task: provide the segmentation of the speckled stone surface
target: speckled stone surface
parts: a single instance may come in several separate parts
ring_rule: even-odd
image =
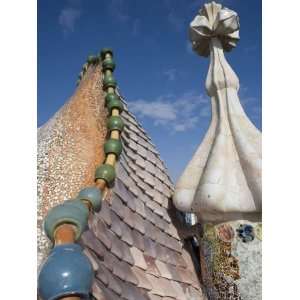
[[[187,246],[181,237],[180,229],[183,225],[180,221],[170,199],[174,188],[164,164],[150,138],[136,119],[128,110],[125,100],[121,97],[124,104],[124,110],[121,115],[125,125],[121,137],[123,146],[123,150],[116,168],[117,177],[113,186],[108,192],[108,197],[103,201],[101,211],[90,216],[88,229],[82,236],[80,241],[96,272],[92,291],[93,299],[104,300],[124,299],[133,300],[175,300],[200,300],[205,299],[197,273]],[[39,263],[45,256],[50,246],[42,232],[42,219],[49,208],[77,194],[81,187],[92,184],[96,165],[103,161],[103,145],[106,134],[105,125],[107,116],[102,92],[100,68],[90,68],[70,101],[46,124],[39,131],[38,183],[39,201],[38,205],[39,229],[38,245]]]
[[[38,153],[37,162],[38,168],[37,172],[38,212],[37,220],[38,242],[38,266],[49,251],[51,245],[44,233],[43,228],[43,220],[48,210],[54,206],[62,202],[75,196],[81,188],[93,184],[94,180],[94,169],[104,158],[103,146],[106,133],[106,112],[103,108],[104,100],[101,84],[101,73],[99,67],[90,66],[82,81],[71,98],[48,122],[38,129]]]
[[[261,268],[262,258],[261,240],[262,242],[261,227],[261,223],[254,223],[246,221],[236,221],[219,224],[220,225],[205,224],[203,231],[203,237],[200,242],[201,270],[204,283],[210,300],[258,300],[262,299],[262,289],[261,280],[262,272]],[[246,241],[239,233],[239,229],[246,224],[254,230],[247,236],[251,237]]]

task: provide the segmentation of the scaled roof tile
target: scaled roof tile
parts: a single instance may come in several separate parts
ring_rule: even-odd
[[[160,277],[161,275],[157,267],[155,261],[156,263],[156,259],[150,256],[146,255],[144,255],[144,258],[147,265],[147,269],[146,271],[147,273],[157,277]]]
[[[125,107],[121,115],[125,125],[121,137],[123,148],[119,161],[116,165],[116,179],[114,185],[109,192],[109,201],[103,200],[101,211],[92,217],[89,230],[82,235],[81,242],[86,249],[96,271],[96,277],[93,289],[93,298],[101,300],[113,300],[117,299],[138,300],[191,300],[190,295],[200,295],[194,287],[200,286],[197,276],[191,265],[192,261],[187,251],[183,248],[177,230],[180,225],[179,221],[174,222],[174,216],[171,217],[171,212],[175,209],[169,204],[174,188],[165,166],[151,140],[133,115],[129,112],[124,97],[120,97]],[[197,296],[199,300],[203,300],[203,296]]]
[[[153,287],[147,278],[146,275],[145,271],[135,266],[133,266],[132,269],[132,271],[136,277],[138,281],[137,287],[143,288],[147,290],[152,290],[153,288]]]
[[[118,237],[119,239],[122,235],[122,227],[121,223],[123,223],[123,221],[121,221],[119,217],[118,217],[114,211],[112,211],[111,214],[111,218],[112,222],[111,229]]]
[[[157,244],[149,238],[148,237],[144,237],[144,250],[145,248],[144,252],[145,254],[154,258],[158,257],[157,256],[157,250],[156,248]]]
[[[143,252],[137,248],[135,247],[131,247],[130,250],[131,254],[134,259],[134,265],[141,268],[142,269],[146,270],[147,268],[147,264],[144,258]]]
[[[107,202],[103,200],[100,212],[98,214],[99,218],[105,221],[106,224],[111,225],[111,216],[110,214],[111,210]],[[95,214],[95,217],[97,217],[97,214]]]
[[[111,238],[112,235],[109,229],[108,230],[102,220],[95,218],[92,225],[92,229],[94,234],[106,247],[106,248],[110,249],[112,245]]]
[[[144,245],[144,239],[143,235],[136,230],[134,230],[136,229],[132,230],[132,236],[134,243],[135,246],[142,251],[144,251],[145,250]]]

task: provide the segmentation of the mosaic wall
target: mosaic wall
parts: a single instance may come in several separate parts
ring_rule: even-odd
[[[38,129],[37,168],[37,231],[38,235],[37,239],[38,267],[48,254],[51,247],[49,239],[47,238],[43,229],[43,221],[49,209],[77,195],[79,189],[94,184],[94,171],[97,165],[102,162],[104,156],[103,147],[106,134],[106,111],[103,109],[104,103],[100,78],[101,73],[99,66],[91,66],[88,70],[80,84],[70,99],[48,122]]]
[[[262,230],[261,223],[254,223],[246,221],[236,221],[234,222],[229,222],[217,225],[208,224],[204,225],[203,234],[200,244],[200,254],[203,283],[206,287],[209,300],[261,300],[261,252]]]

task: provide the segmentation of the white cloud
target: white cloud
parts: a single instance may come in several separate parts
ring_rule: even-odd
[[[79,19],[81,15],[81,11],[79,9],[71,7],[70,7],[62,10],[59,16],[59,23],[62,27],[64,33],[73,32],[74,30],[75,22]]]
[[[178,97],[170,94],[158,97],[155,101],[147,101],[142,99],[128,102],[129,107],[132,112],[137,114],[139,117],[152,120],[153,124],[156,126],[162,126],[171,130],[172,133],[177,132],[185,132],[186,130],[195,128],[200,118],[205,118],[210,116],[210,106],[208,98],[200,94],[200,95],[193,92],[187,92]]]
[[[175,107],[170,104],[172,103],[165,103],[158,101],[150,102],[143,100],[136,100],[138,101],[134,101],[130,102],[130,106],[131,110],[135,113],[137,113],[142,117],[148,117],[156,120],[157,121],[170,121],[175,120],[177,116],[176,112]]]
[[[207,106],[209,105],[202,107],[200,111],[200,116],[203,117],[209,117],[211,114],[211,106]]]
[[[174,125],[174,131],[179,132],[183,132],[189,129],[191,129],[195,127],[199,119],[199,117],[195,116],[194,117],[190,117],[189,119],[184,120],[184,122],[180,123]]]
[[[165,71],[164,72],[163,74],[167,77],[169,81],[174,81],[176,77],[177,73],[177,70],[173,68]]]

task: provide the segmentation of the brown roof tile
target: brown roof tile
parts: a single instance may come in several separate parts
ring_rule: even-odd
[[[172,195],[172,191],[164,184],[162,184],[162,191],[164,195],[168,198],[170,198]]]
[[[104,220],[106,224],[111,225],[111,220],[110,211],[111,211],[109,206],[107,202],[103,200],[100,212],[97,214],[96,212],[95,215],[96,216],[98,215],[100,219]]]
[[[173,277],[169,270],[167,266],[168,265],[158,260],[156,260],[156,265],[159,271],[162,276],[163,277],[168,279],[172,279]]]
[[[154,183],[155,181],[154,187],[158,192],[162,193],[163,191],[163,186],[164,186],[162,182],[156,177],[154,177]]]
[[[129,227],[134,228],[133,215],[134,214],[131,209],[126,206],[125,205],[123,209],[124,211],[124,219],[123,219],[124,221]]]
[[[134,161],[137,159],[137,154],[130,149],[127,149],[127,153],[128,157]]]
[[[151,173],[153,175],[157,175],[157,170],[153,164],[154,163],[149,162],[151,161],[146,160],[144,164],[145,164],[145,168],[147,172]]]
[[[122,234],[122,227],[121,223],[123,223],[123,221],[121,221],[119,217],[112,211],[111,214],[111,218],[112,222],[111,226],[111,230],[120,238]]]
[[[96,271],[100,268],[99,267],[96,259],[93,255],[91,251],[87,248],[86,247],[83,251],[84,253],[88,258],[91,263],[93,270]]]
[[[110,272],[106,272],[106,274],[108,278],[108,287],[117,294],[120,295],[122,294],[122,281],[117,278],[118,277],[113,276]]]
[[[164,299],[160,296],[153,294],[148,294],[149,299],[152,300],[161,300]]]
[[[113,268],[113,274],[117,276],[121,279],[125,281],[130,282],[136,285],[138,284],[137,278],[136,277],[133,273],[130,266],[126,262],[120,261],[114,265]]]
[[[105,293],[104,294],[105,287],[102,285],[99,286],[99,283],[97,283],[97,280],[94,280],[92,287],[92,291],[93,297],[97,300],[105,300],[107,299]]]
[[[169,272],[171,275],[173,279],[173,280],[177,281],[182,282],[182,280],[180,274],[174,265],[168,264],[166,264],[167,267]]]
[[[177,297],[176,291],[173,288],[171,284],[171,281],[167,279],[163,278],[160,278],[160,280],[164,288],[165,296],[167,296],[175,298]]]
[[[170,199],[169,199],[165,197],[164,196],[162,206],[166,208],[167,209],[169,209],[170,205]]]
[[[190,296],[190,299],[207,299],[205,298],[204,297],[204,296],[201,290],[196,290],[196,289],[192,287],[188,287],[189,292]]]
[[[178,282],[172,281],[171,284],[172,288],[174,291],[176,295],[176,298],[184,300],[185,299],[187,299],[183,290],[183,288]]]
[[[132,231],[132,236],[134,244],[134,246],[135,246],[142,251],[144,251],[145,247],[144,249],[144,236],[136,230],[134,228]]]
[[[120,198],[115,194],[113,194],[111,200],[111,207],[115,214],[116,214],[121,218],[123,218],[123,204]]]
[[[156,190],[155,189],[154,194],[153,200],[159,204],[161,205],[163,202],[164,196]]]
[[[166,209],[164,209],[162,210],[163,216],[163,218],[169,223],[171,223],[171,220],[169,214],[168,214]],[[175,228],[174,225],[173,227]]]
[[[139,142],[140,139],[139,138],[136,134],[137,133],[135,133],[131,131],[129,131],[129,135],[130,139],[131,139],[136,142]]]
[[[104,256],[104,260],[103,263],[106,268],[107,269],[111,271],[111,272],[113,271],[113,267],[118,261],[118,260],[115,255],[111,254],[110,252],[106,252]]]
[[[163,278],[159,278],[150,274],[146,274],[147,278],[151,284],[153,288],[151,291],[152,294],[158,295],[164,297],[162,296],[166,296],[165,291],[165,287],[161,279]]]
[[[136,153],[138,149],[138,147],[137,143],[132,140],[129,140],[128,147],[131,148],[132,151]]]
[[[128,194],[128,190],[127,189],[119,178],[116,178],[114,184],[114,194],[118,195],[122,202],[126,204],[128,200],[131,196],[132,195]]]
[[[177,267],[177,269],[181,276],[183,282],[191,285],[192,284],[194,279],[191,273],[188,269],[181,267]]]
[[[133,244],[133,242],[132,231],[128,225],[123,222],[121,222],[121,231],[122,229],[121,239],[129,245],[132,246]]]
[[[142,252],[138,249],[135,247],[131,247],[130,250],[132,256],[134,260],[134,265],[141,268],[145,270],[147,269],[147,264],[144,258],[144,256]]]
[[[135,197],[138,197],[139,193],[138,187],[137,186],[132,184],[132,185],[129,186],[129,191],[132,192]],[[133,210],[135,210],[134,208]]]
[[[84,232],[81,237],[81,243],[88,247],[90,249],[100,257],[103,257],[106,251],[105,247],[104,246],[96,237],[93,233],[93,232],[89,230]]]
[[[139,138],[137,142],[146,149],[148,149],[152,147],[150,146],[149,148],[149,140],[146,140],[143,135],[143,137],[142,137],[141,135],[139,136],[143,138]]]
[[[187,268],[187,265],[183,258],[181,254],[177,253],[173,254],[176,256],[177,265],[184,268]]]
[[[134,266],[133,268],[132,266],[132,271],[136,277],[138,281],[138,282],[137,286],[143,288],[147,290],[152,290],[153,288],[151,284],[147,278],[146,275],[145,271],[139,268]]]
[[[128,123],[128,126],[130,130],[138,134],[139,135],[141,135],[141,133],[137,126],[134,125],[130,123]]]
[[[155,224],[155,219],[154,217],[155,215],[151,209],[147,207],[147,206],[146,204],[145,209],[146,219],[148,220],[153,224]],[[149,202],[151,201],[150,199]]]
[[[132,255],[130,249],[132,248],[130,247],[126,244],[127,243],[122,242],[122,252],[124,261],[128,262],[131,265],[135,264],[134,263],[134,259]]]
[[[137,147],[137,153],[141,156],[146,159],[148,155],[148,150],[143,147],[142,145],[138,144]]]
[[[141,289],[139,289],[135,286],[131,284],[124,284],[123,287],[123,292],[122,294],[123,298],[130,300],[135,300],[137,299],[144,300],[148,299],[145,297],[145,292]]]
[[[111,238],[112,234],[111,233],[107,228],[105,224],[104,224],[102,220],[96,218],[93,220],[92,227],[93,228],[91,228],[94,234],[106,247],[106,248],[110,249],[112,245],[111,242]]]
[[[150,256],[144,255],[144,258],[146,262],[147,266],[147,270],[146,272],[155,276],[158,277],[161,275],[155,263],[156,259]]]
[[[138,156],[137,155],[136,163],[138,166],[144,169],[146,167],[146,163],[144,159],[142,157]]]
[[[174,251],[170,251],[169,249],[162,245],[158,244],[157,247],[157,258],[162,261],[166,263],[170,263],[176,265],[176,259],[175,261]]]
[[[167,237],[168,238],[166,234],[159,230],[155,233],[157,233],[156,237],[156,241],[160,244],[165,245],[167,241]]]
[[[156,240],[157,235],[157,231],[154,229],[156,228],[151,222],[146,219],[145,222],[145,235],[153,240]]]
[[[170,183],[167,177],[164,172],[163,173],[160,169],[156,168],[155,170],[156,170],[155,174],[158,179],[162,182],[167,182],[167,184],[171,184]]]
[[[108,288],[105,287],[99,280],[95,279],[92,288],[92,292],[94,297],[98,300],[120,300],[120,297],[115,293]]]
[[[161,230],[166,231],[164,230],[168,227],[168,223],[160,217],[155,214],[154,217],[156,226],[160,228]]]
[[[144,181],[148,184],[153,188],[156,188],[156,178],[149,173],[145,171],[144,170],[143,175]]]
[[[166,209],[164,208],[155,202],[153,202],[153,209],[154,213],[155,213],[161,217],[162,217],[164,216],[163,211],[164,210]]]
[[[154,212],[155,206],[155,202],[150,199],[151,196],[147,198],[149,198],[149,201],[144,204],[149,208],[150,208],[150,210]]]
[[[153,198],[154,197],[154,193],[153,189],[147,189],[146,193],[149,197]]]
[[[120,259],[124,259],[123,251],[124,253],[123,246],[124,242],[121,241],[118,237],[113,235],[111,239],[112,245],[111,249],[111,253],[112,253]]]
[[[144,252],[145,254],[154,258],[158,257],[157,256],[157,254],[156,245],[158,245],[149,238],[148,237],[144,237],[144,250],[145,248]]]
[[[103,284],[108,285],[108,277],[106,268],[100,263],[99,266],[97,273],[96,271],[96,276]]]
[[[143,218],[138,214],[137,213],[133,213],[132,217],[133,217],[134,228],[140,232],[140,233],[145,234],[145,226]]]
[[[136,212],[140,215],[145,218],[146,217],[145,208],[145,204],[139,199],[134,198],[136,199],[134,199],[135,201]]]

